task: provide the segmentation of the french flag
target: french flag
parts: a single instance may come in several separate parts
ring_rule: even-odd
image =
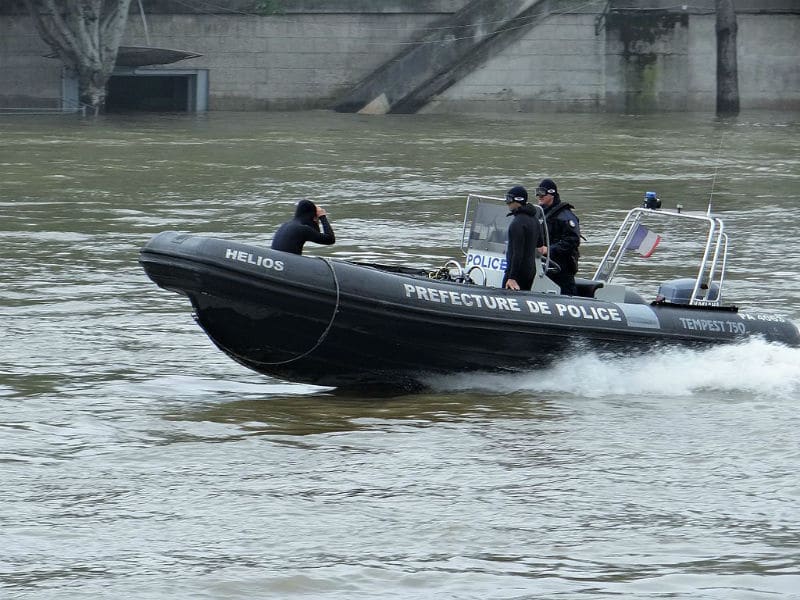
[[[636,250],[641,255],[646,258],[651,256],[662,239],[661,236],[650,230],[641,224],[637,224],[637,226],[629,240],[626,249]]]

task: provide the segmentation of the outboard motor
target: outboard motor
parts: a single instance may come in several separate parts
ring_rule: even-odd
[[[656,303],[666,303],[688,305],[697,280],[690,278],[682,278],[663,283],[659,286]],[[701,284],[699,300],[717,303],[720,299],[720,291],[718,284],[712,284],[710,287],[705,284]]]

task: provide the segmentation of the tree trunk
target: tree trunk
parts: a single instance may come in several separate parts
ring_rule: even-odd
[[[53,50],[67,68],[78,76],[80,102],[97,114],[105,104],[106,86],[115,64],[118,50],[126,25],[131,0],[24,0],[39,33],[42,38]]]
[[[716,109],[717,115],[737,115],[740,109],[739,100],[737,54],[737,23],[733,0],[716,0],[717,69],[717,88]]]

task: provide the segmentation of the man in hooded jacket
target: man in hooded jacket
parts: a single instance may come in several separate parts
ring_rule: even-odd
[[[331,245],[335,243],[335,237],[334,232],[328,220],[326,211],[309,200],[303,199],[298,202],[293,219],[282,224],[275,233],[271,244],[272,249],[301,255],[304,244],[308,241],[325,245]],[[320,223],[322,226],[323,232],[320,231]]]
[[[524,186],[514,186],[506,194],[505,201],[510,210],[509,216],[514,216],[508,228],[508,236],[506,258],[506,266],[502,287],[514,290],[531,290],[535,276],[535,265],[536,249],[540,244],[540,230],[535,207],[528,205],[528,194]]]

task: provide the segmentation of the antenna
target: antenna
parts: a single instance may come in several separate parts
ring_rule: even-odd
[[[708,203],[707,214],[709,216],[711,216],[712,210],[712,204],[716,180],[719,168],[719,160],[723,143],[725,132],[723,131],[720,136],[720,140],[715,159],[716,164],[712,180],[711,190]]]

